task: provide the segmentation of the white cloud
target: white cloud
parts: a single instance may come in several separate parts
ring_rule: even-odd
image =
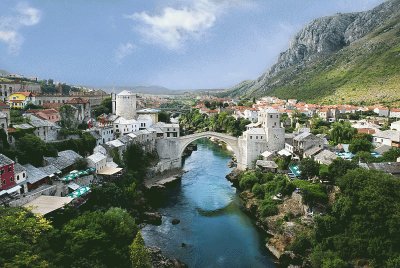
[[[138,28],[140,32],[144,37],[148,41],[159,44],[173,50],[181,48],[187,39],[199,37],[204,34],[209,28],[213,27],[219,15],[222,14],[225,9],[233,5],[241,4],[244,2],[237,0],[196,0],[189,6],[185,6],[177,8],[169,7],[165,7],[159,15],[150,15],[146,12],[135,13],[126,17],[139,22],[140,24]]]
[[[23,43],[24,39],[19,30],[24,27],[33,26],[39,23],[41,19],[41,11],[28,5],[29,4],[20,2],[14,9],[11,15],[5,16],[0,16],[0,42],[5,43],[8,47],[8,52],[11,54],[16,55],[18,54]]]
[[[134,46],[133,44],[128,42],[129,43],[121,44],[120,44],[118,48],[114,51],[114,57],[115,61],[119,64],[121,64],[124,58],[125,58],[132,54],[135,48],[135,44]]]

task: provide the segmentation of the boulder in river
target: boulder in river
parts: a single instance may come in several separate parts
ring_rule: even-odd
[[[162,221],[162,217],[160,213],[158,212],[146,212],[143,214],[144,222],[151,224],[157,225],[161,225]]]
[[[170,222],[174,225],[176,225],[180,223],[180,220],[178,219],[174,219]]]

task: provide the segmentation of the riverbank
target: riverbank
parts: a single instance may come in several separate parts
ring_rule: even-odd
[[[265,234],[266,240],[264,245],[269,252],[275,256],[277,264],[282,267],[286,267],[289,265],[302,265],[301,256],[298,256],[291,251],[291,246],[299,234],[306,231],[313,226],[313,219],[307,214],[308,206],[304,204],[302,195],[294,191],[290,196],[279,198],[275,196],[275,200],[279,203],[277,213],[272,216],[262,216],[260,212],[260,201],[251,191],[241,188],[239,180],[241,172],[237,170],[234,170],[225,177],[232,183],[232,185],[236,188],[243,203],[243,209],[255,222],[256,227]]]

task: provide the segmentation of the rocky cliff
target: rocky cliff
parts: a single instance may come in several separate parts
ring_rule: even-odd
[[[297,33],[291,42],[288,50],[280,54],[277,63],[256,80],[242,82],[229,91],[229,95],[240,96],[245,95],[249,96],[276,95],[280,97],[295,97],[301,99],[321,99],[317,93],[326,88],[322,97],[330,96],[342,87],[349,81],[335,81],[334,70],[342,70],[337,76],[345,75],[341,72],[352,72],[366,62],[366,58],[375,57],[381,57],[386,51],[379,49],[386,46],[389,50],[394,49],[394,56],[398,56],[400,29],[400,0],[390,0],[369,11],[356,13],[339,14],[314,20]],[[302,96],[302,88],[314,88],[311,93],[307,92],[306,96]],[[372,77],[377,76],[377,81],[388,74],[377,74],[371,73]],[[320,74],[326,77],[327,86],[321,79]],[[400,65],[400,56],[393,65]],[[360,88],[366,86],[359,84]],[[374,86],[376,81],[371,81]],[[360,89],[356,87],[352,91]]]

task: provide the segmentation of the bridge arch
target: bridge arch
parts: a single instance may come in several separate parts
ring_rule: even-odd
[[[199,139],[212,137],[222,141],[224,142],[232,148],[233,152],[235,155],[238,162],[239,164],[241,157],[239,147],[238,138],[226,134],[214,132],[203,132],[201,133],[197,133],[185,136],[181,136],[179,139],[179,151],[178,149],[179,154],[178,157],[181,158],[184,151],[187,146],[191,143]]]

